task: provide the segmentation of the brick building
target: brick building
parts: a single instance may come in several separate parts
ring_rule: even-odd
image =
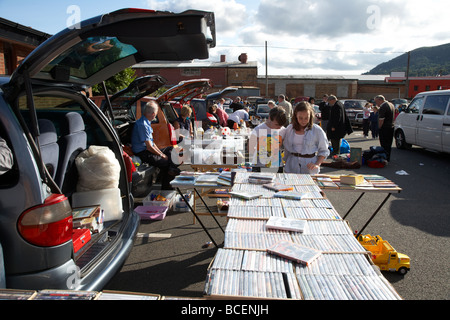
[[[201,61],[189,62],[144,62],[133,66],[138,77],[148,75],[159,75],[167,79],[166,87],[171,87],[179,83],[180,81],[203,78],[210,79],[215,87],[210,91],[215,92],[229,86],[257,86],[257,61],[242,62],[238,61],[231,62],[227,62],[225,56],[222,56],[220,62]]]
[[[0,76],[11,75],[12,73],[26,56],[32,51],[41,43],[50,37],[50,35],[2,18],[0,18]]]

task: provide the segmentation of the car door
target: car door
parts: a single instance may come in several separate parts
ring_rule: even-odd
[[[450,102],[448,106],[447,105],[447,110],[444,116],[443,122],[442,137],[442,148],[443,152],[445,152],[450,153]]]
[[[438,151],[442,151],[442,136],[444,117],[450,98],[450,93],[442,94],[433,94],[426,97],[418,123],[417,130],[417,144],[423,147]]]
[[[417,124],[421,116],[421,113],[424,101],[424,96],[420,96],[413,99],[413,100],[406,110],[399,115],[396,120],[396,125],[402,129],[404,133],[406,142],[410,144],[417,144]]]

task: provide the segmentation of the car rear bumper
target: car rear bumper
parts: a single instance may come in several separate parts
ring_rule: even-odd
[[[140,219],[138,215],[133,211],[124,222],[113,244],[95,265],[82,277],[80,277],[79,267],[76,265],[74,260],[70,260],[63,264],[54,268],[31,274],[8,276],[6,278],[6,288],[20,289],[43,290],[41,289],[84,290],[100,291],[113,277],[121,268],[132,250],[135,238],[139,227]]]

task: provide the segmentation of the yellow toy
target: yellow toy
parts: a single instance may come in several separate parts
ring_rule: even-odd
[[[373,236],[369,235],[359,235],[358,240],[361,244],[365,248],[372,253],[372,261],[383,271],[397,271],[399,274],[404,275],[410,270],[410,259],[407,255],[397,252],[387,241],[382,239],[380,235]]]

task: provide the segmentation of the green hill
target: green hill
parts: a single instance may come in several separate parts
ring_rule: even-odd
[[[410,55],[410,67],[409,76],[434,76],[439,74],[444,75],[450,74],[450,43],[432,47],[424,47],[413,50]],[[389,74],[392,72],[407,72],[407,64],[408,54],[406,53],[385,63],[380,64],[365,74],[370,74],[374,75],[379,74]]]

